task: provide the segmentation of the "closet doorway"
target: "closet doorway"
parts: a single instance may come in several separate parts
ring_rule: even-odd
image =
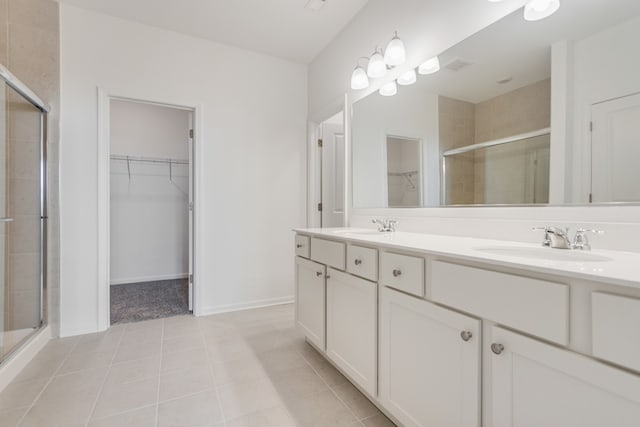
[[[110,98],[109,105],[109,292],[111,325],[182,315],[192,313],[193,306],[193,110],[125,99]]]

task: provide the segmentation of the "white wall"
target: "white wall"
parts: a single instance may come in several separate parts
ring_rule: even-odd
[[[387,82],[398,76],[403,72],[415,67],[428,58],[442,52],[488,25],[498,20],[524,5],[525,0],[506,0],[499,3],[492,3],[485,0],[370,0],[349,24],[312,62],[309,67],[309,111],[311,120],[318,123],[328,118],[342,108],[345,93],[349,93],[354,101],[378,89],[384,79],[373,80],[369,89],[353,92],[349,87],[351,74],[359,57],[370,56],[377,44],[384,49],[396,29],[404,42],[407,50],[407,62],[388,74]]]
[[[110,106],[110,145],[112,154],[148,157],[171,158],[171,159],[188,160],[188,147],[190,123],[189,111],[181,109],[152,104],[113,99]]]
[[[110,284],[117,284],[181,278],[188,274],[188,200],[188,165],[180,164],[147,163],[121,160],[110,160]],[[110,148],[112,154],[188,160],[189,111],[144,103],[116,100],[112,100],[110,111]]]
[[[305,146],[307,106],[305,66],[142,25],[88,12],[65,4],[61,4],[61,156],[61,335],[65,336],[95,331],[98,327],[97,299],[98,252],[97,172],[97,86],[110,95],[197,108],[195,169],[197,184],[195,193],[196,239],[196,312],[201,314],[258,304],[290,300],[293,294],[293,249],[291,228],[305,225]]]

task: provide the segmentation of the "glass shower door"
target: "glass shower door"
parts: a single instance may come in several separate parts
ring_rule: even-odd
[[[35,333],[42,325],[43,246],[44,224],[43,220],[44,168],[42,143],[43,137],[43,112],[2,80],[0,91],[0,361]]]

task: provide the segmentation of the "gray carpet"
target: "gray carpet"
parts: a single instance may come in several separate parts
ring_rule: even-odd
[[[136,283],[110,286],[111,310],[111,324],[129,323],[159,318],[188,314],[188,283],[187,279],[170,280]]]

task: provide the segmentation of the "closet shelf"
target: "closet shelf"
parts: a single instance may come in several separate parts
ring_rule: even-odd
[[[134,156],[114,155],[110,155],[111,160],[117,160],[133,162],[161,163],[170,164],[183,165],[187,165],[190,163],[186,160],[182,160],[167,158],[145,157]]]

